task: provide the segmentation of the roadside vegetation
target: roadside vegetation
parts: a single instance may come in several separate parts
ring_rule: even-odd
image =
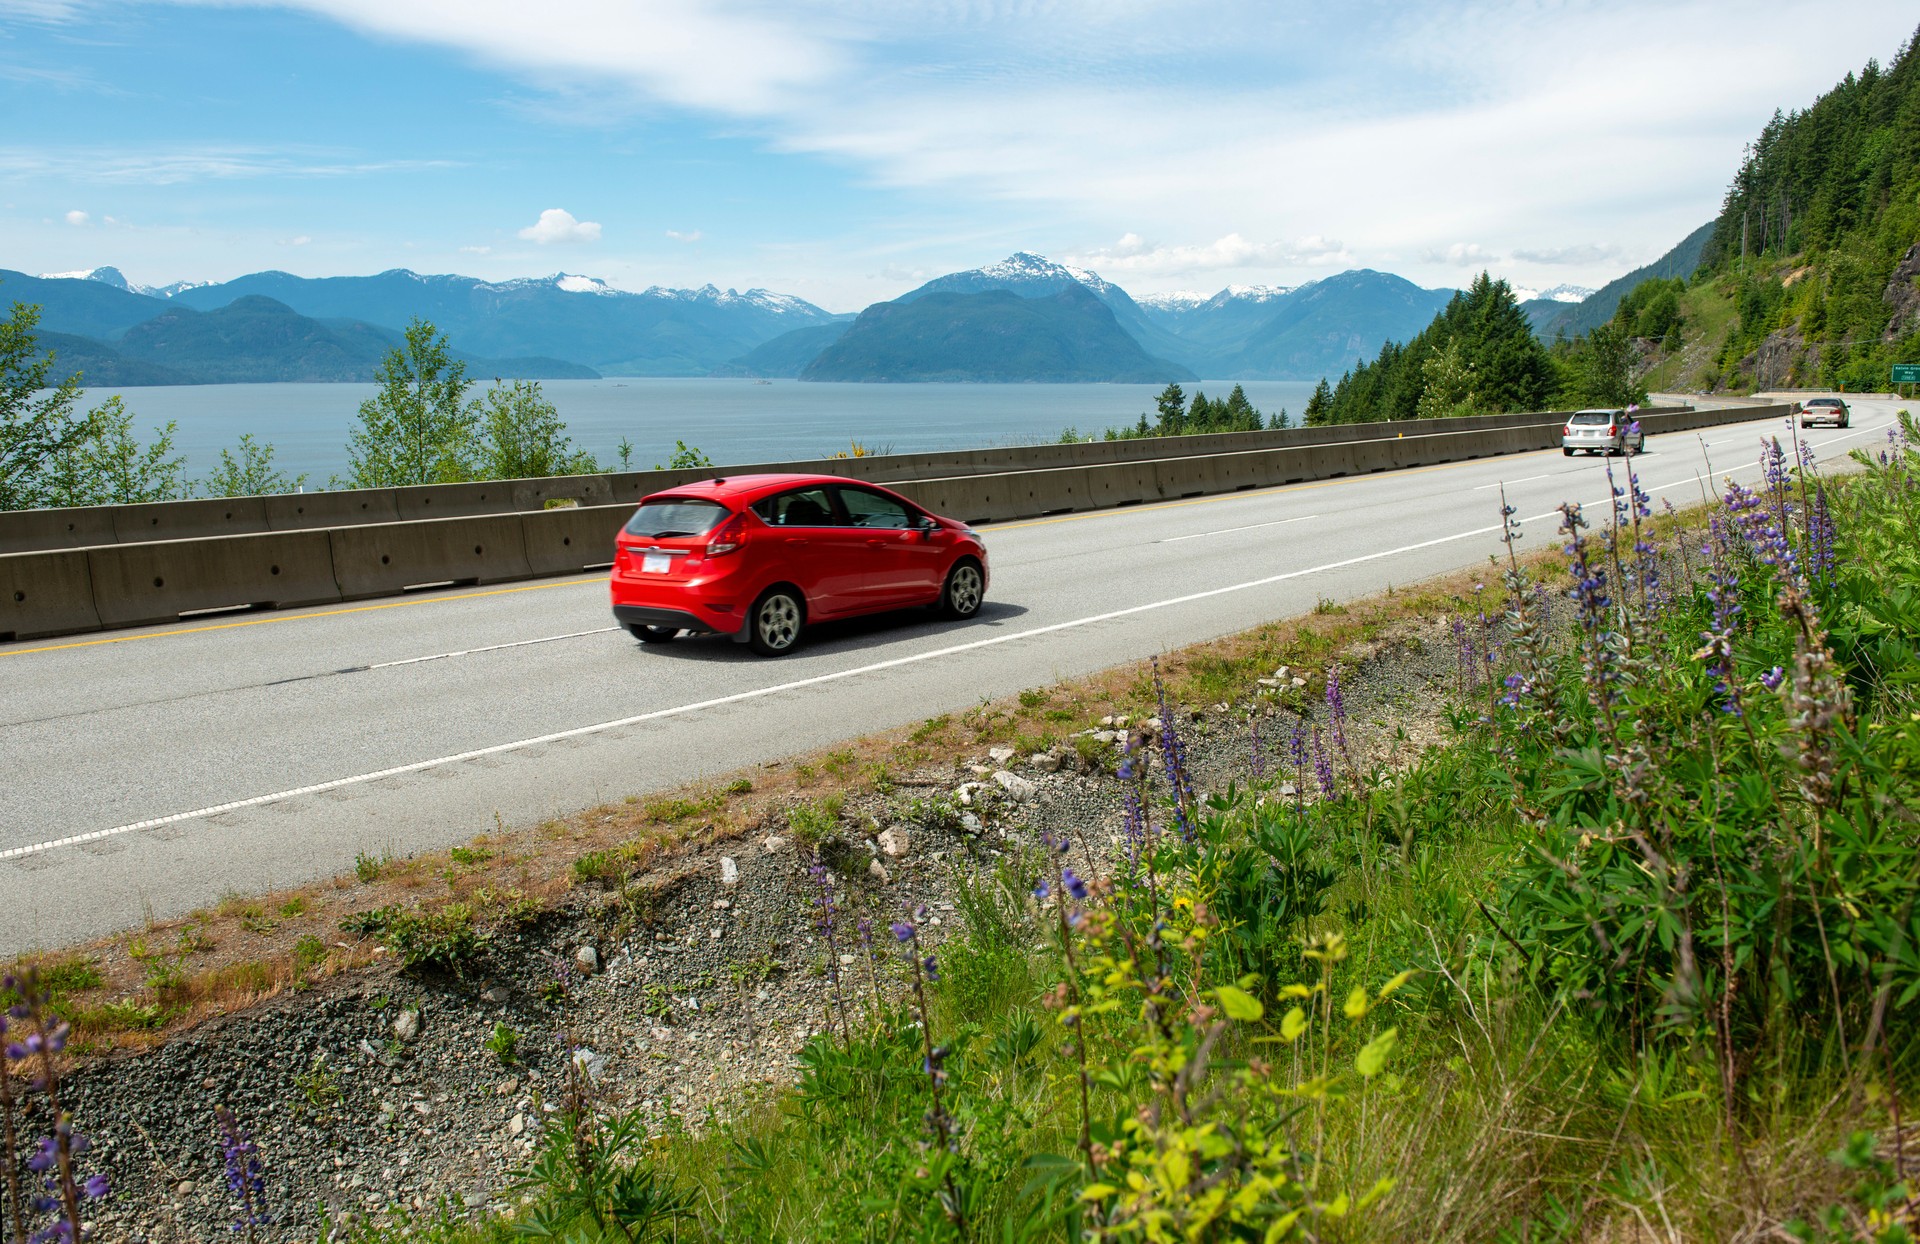
[[[441,1238],[884,1240],[1693,1239],[1909,1240],[1916,1223],[1905,1110],[1915,1091],[1920,980],[1920,798],[1920,648],[1920,430],[1903,414],[1900,436],[1845,480],[1823,480],[1802,447],[1769,445],[1758,491],[1731,484],[1700,522],[1658,522],[1627,461],[1611,514],[1562,507],[1560,567],[1537,578],[1516,555],[1502,567],[1504,603],[1458,625],[1457,702],[1446,738],[1398,768],[1363,771],[1353,758],[1337,669],[1311,708],[1290,685],[1270,691],[1269,746],[1253,750],[1241,782],[1202,795],[1188,773],[1177,705],[1158,704],[1158,728],[1129,734],[1118,769],[1129,790],[1123,849],[1104,869],[1083,835],[1033,840],[966,885],[964,931],[927,945],[923,912],[856,924],[823,889],[819,927],[856,952],[836,1022],[805,1049],[795,1087],[690,1133],[645,1138],[635,1117],[597,1108],[586,1070],[572,1073],[525,1186],[535,1201],[511,1223],[393,1222],[348,1237],[380,1241],[431,1228]]]
[[[1254,407],[1238,383],[1225,399],[1210,399],[1197,388],[1190,399],[1178,383],[1170,383],[1155,399],[1155,410],[1151,415],[1143,413],[1133,427],[1107,428],[1101,438],[1108,441],[1211,433],[1274,430],[1284,430],[1295,425],[1285,407],[1269,416]],[[1068,428],[1061,434],[1060,443],[1072,443],[1082,439],[1076,429]]]
[[[274,464],[274,447],[249,433],[221,452],[215,468],[201,479],[187,479],[171,421],[143,442],[133,426],[133,417],[117,396],[83,412],[81,379],[77,372],[51,388],[46,385],[55,358],[37,343],[38,307],[17,303],[0,325],[0,510],[271,494],[304,489],[307,475],[290,475]],[[379,393],[362,404],[347,447],[348,470],[329,482],[333,488],[361,488],[598,473],[606,469],[590,454],[573,446],[558,412],[535,381],[496,381],[479,397],[444,335],[427,322],[415,320],[378,370]],[[710,465],[698,451],[678,444],[675,464]],[[621,470],[631,459],[632,445],[621,443]]]
[[[1455,706],[1444,738],[1391,768],[1363,767],[1352,748],[1339,669],[1311,689],[1193,664],[1176,691],[1154,675],[1138,690],[1157,720],[1128,733],[1118,760],[1129,812],[1118,853],[1096,849],[1086,830],[1020,844],[963,885],[963,927],[932,944],[923,911],[860,919],[823,886],[816,923],[854,962],[828,970],[840,1004],[789,1089],[663,1136],[596,1100],[590,1059],[569,1059],[516,1217],[481,1225],[431,1213],[339,1228],[331,1240],[958,1239],[1697,1239],[1908,1240],[1915,1225],[1910,1138],[1920,997],[1920,802],[1913,779],[1920,762],[1920,430],[1903,414],[1899,435],[1846,478],[1822,478],[1803,446],[1769,444],[1762,488],[1728,487],[1704,515],[1656,517],[1627,460],[1611,513],[1563,507],[1554,566],[1508,557],[1499,595],[1456,626]],[[1201,793],[1189,773],[1178,694],[1203,692],[1259,705],[1242,779]],[[425,972],[456,963],[476,922],[444,907],[431,917],[376,909],[365,926]],[[56,998],[89,985],[84,961],[18,981],[20,1026],[58,1030]],[[837,752],[818,768],[854,772],[858,758]],[[928,722],[927,742],[962,723]]]

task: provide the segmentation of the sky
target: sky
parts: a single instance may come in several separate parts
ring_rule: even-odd
[[[1389,270],[1430,288],[1465,285],[1482,268],[1526,288],[1600,284],[1655,258],[1716,213],[1742,152],[1776,108],[1803,107],[1871,57],[1889,62],[1917,25],[1911,0],[1608,0],[1378,0],[492,0],[0,0],[0,266],[39,274],[114,265],[139,284],[226,279],[267,268],[320,277],[406,268],[495,279],[579,272],[624,287],[765,287],[846,312],[1023,249],[1091,268],[1137,295],[1248,284],[1291,285],[1350,268]]]

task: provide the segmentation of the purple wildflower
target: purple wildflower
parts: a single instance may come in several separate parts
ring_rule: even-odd
[[[1315,727],[1312,732],[1312,748],[1314,767],[1324,798],[1332,799],[1337,797],[1337,791],[1334,768],[1330,757],[1326,749],[1319,728]]]
[[[891,930],[897,941],[904,944],[915,939],[917,932],[913,924],[903,921],[895,921],[890,926]]]
[[[265,1194],[265,1181],[257,1147],[249,1134],[242,1129],[230,1109],[221,1105],[215,1109],[215,1118],[221,1133],[226,1182],[230,1192],[240,1203],[240,1216],[233,1225],[234,1231],[243,1231],[250,1243],[256,1239],[255,1227],[269,1224],[262,1202]]]
[[[1785,673],[1781,666],[1774,666],[1766,673],[1762,674],[1760,680],[1765,688],[1770,691],[1777,691],[1785,677]]]
[[[1075,901],[1084,902],[1088,896],[1088,888],[1085,882],[1077,876],[1071,867],[1063,867],[1061,874],[1062,884]]]

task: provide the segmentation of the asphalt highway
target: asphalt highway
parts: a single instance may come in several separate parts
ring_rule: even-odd
[[[719,638],[642,647],[611,622],[603,576],[582,576],[279,613],[214,615],[157,627],[0,646],[0,954],[55,947],[247,894],[349,871],[358,853],[401,855],[458,844],[478,834],[758,764],[1311,610],[1320,599],[1346,600],[1484,562],[1499,549],[1501,485],[1525,522],[1522,548],[1552,544],[1561,500],[1583,501],[1596,525],[1606,517],[1606,461],[1551,451],[985,527],[993,578],[983,613],[964,625],[904,614],[817,629],[799,652],[771,661]],[[1696,503],[1723,473],[1754,481],[1761,437],[1785,430],[1774,419],[1653,438],[1635,466],[1656,502]],[[1858,400],[1852,428],[1805,433],[1823,463],[1883,442],[1897,403]]]

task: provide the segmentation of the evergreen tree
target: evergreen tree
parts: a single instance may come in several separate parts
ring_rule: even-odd
[[[1321,426],[1329,423],[1333,405],[1333,394],[1324,376],[1314,390],[1303,412],[1303,422],[1305,426]]]
[[[1252,405],[1240,384],[1236,384],[1224,403],[1223,414],[1224,430],[1235,431],[1259,430],[1261,426],[1261,415]]]
[[[405,344],[390,351],[376,374],[382,391],[359,406],[359,426],[352,432],[348,447],[349,473],[335,483],[348,488],[387,487],[461,481],[473,477],[474,432],[479,419],[479,402],[465,399],[469,387],[464,364],[453,360],[447,339],[428,322],[415,318],[405,331]]]
[[[1169,383],[1155,400],[1158,429],[1162,435],[1176,434],[1176,430],[1183,424],[1186,395],[1178,383]],[[1140,425],[1144,434],[1147,424],[1144,415]]]

